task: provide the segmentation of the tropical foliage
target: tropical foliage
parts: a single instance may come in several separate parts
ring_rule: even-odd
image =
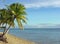
[[[12,3],[14,4],[7,5],[5,9],[0,9],[0,27],[5,27],[4,30],[3,35],[2,33],[3,37],[8,31],[10,27],[15,27],[15,21],[14,23],[15,19],[17,23],[20,28],[23,29],[23,23],[26,23],[26,14],[24,5],[17,3]]]

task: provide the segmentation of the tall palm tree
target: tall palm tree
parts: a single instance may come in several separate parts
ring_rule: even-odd
[[[24,5],[18,3],[14,3],[12,4],[8,6],[7,5],[7,9],[1,9],[0,12],[0,19],[1,17],[0,21],[0,25],[2,25],[2,28],[5,24],[5,28],[3,33],[1,37],[3,37],[8,31],[11,26],[14,27],[15,27],[15,25],[14,21],[16,20],[18,24],[19,28],[23,29],[23,23],[26,23],[26,14]],[[9,28],[6,28],[7,27]]]
[[[6,28],[6,32],[4,34],[7,32],[11,26],[14,26],[14,21],[16,20],[18,24],[18,25],[22,30],[23,28],[23,24],[21,23],[26,23],[26,14],[24,5],[18,3],[14,3],[10,5],[6,8],[8,8],[8,12],[10,16],[8,19],[8,21],[9,25],[8,23],[9,27],[7,30]]]

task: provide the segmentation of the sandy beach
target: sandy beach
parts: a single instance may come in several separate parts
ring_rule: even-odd
[[[35,43],[30,41],[19,38],[16,37],[12,35],[8,34],[6,34],[7,39],[8,43],[3,43],[5,42],[0,41],[0,44],[35,44]]]

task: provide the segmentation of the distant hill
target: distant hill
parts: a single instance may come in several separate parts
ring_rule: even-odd
[[[27,25],[23,27],[27,28],[60,28],[60,24],[41,24],[37,25]]]

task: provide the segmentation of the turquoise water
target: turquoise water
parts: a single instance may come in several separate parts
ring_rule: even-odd
[[[22,30],[15,28],[17,29],[11,29],[9,33],[21,38],[32,41],[36,42],[36,44],[60,44],[60,28],[29,28]]]

